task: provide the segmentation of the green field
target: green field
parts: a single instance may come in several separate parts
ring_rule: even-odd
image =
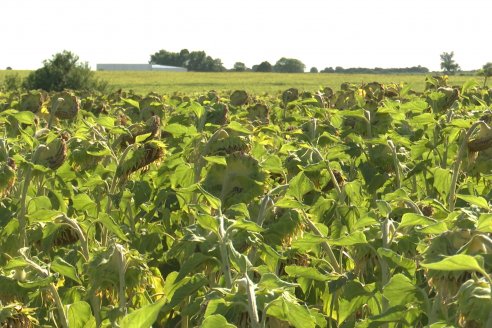
[[[425,83],[425,75],[387,75],[365,74],[313,74],[309,73],[299,74],[269,73],[236,73],[232,72],[216,73],[207,73],[189,72],[185,73],[175,72],[154,72],[122,71],[116,72],[103,71],[95,73],[97,77],[107,81],[112,88],[116,89],[133,90],[140,94],[155,92],[164,94],[181,93],[198,93],[211,90],[224,91],[243,89],[258,94],[274,94],[291,87],[312,91],[327,86],[338,89],[342,82],[359,83],[377,81],[383,83],[403,83],[410,84],[415,91],[423,91]],[[471,79],[481,80],[481,77],[465,76],[450,76],[449,85],[460,85]],[[28,75],[29,71],[10,71],[0,70],[0,81],[3,82],[5,75],[18,73],[22,78]]]

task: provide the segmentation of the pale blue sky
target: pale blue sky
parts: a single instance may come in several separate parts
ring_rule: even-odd
[[[151,0],[130,1],[126,0],[0,0],[0,69],[10,66],[16,69],[33,69],[41,66],[43,60],[64,49],[72,51],[94,68],[97,63],[147,63],[151,54],[161,49],[176,51],[186,48],[190,50],[203,50],[213,57],[220,57],[228,69],[237,61],[245,62],[248,67],[268,59],[273,65],[281,56],[301,59],[308,68],[315,66],[320,69],[331,66],[354,67],[403,67],[420,65],[439,71],[440,53],[454,50],[456,60],[464,70],[476,69],[492,59],[491,30],[492,1],[484,0],[325,0],[167,0],[163,1]]]

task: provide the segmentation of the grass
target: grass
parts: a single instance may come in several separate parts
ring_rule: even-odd
[[[356,83],[377,81],[383,83],[388,83],[392,82],[410,84],[415,91],[423,91],[425,84],[425,75],[391,75],[369,74],[317,74],[309,73],[299,74],[236,72],[213,73],[183,72],[121,71],[96,71],[96,77],[108,81],[111,88],[117,89],[132,90],[141,94],[146,94],[152,91],[163,94],[183,93],[190,94],[206,92],[210,90],[225,91],[231,91],[241,89],[258,94],[274,94],[291,87],[312,91],[328,86],[337,90],[343,82]],[[449,85],[460,85],[471,79],[476,79],[481,82],[482,78],[470,76],[449,76]],[[18,73],[21,78],[26,77],[30,71],[12,71],[0,70],[0,84],[6,75]]]

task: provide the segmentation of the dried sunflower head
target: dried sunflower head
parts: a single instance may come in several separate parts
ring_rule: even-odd
[[[34,157],[34,163],[50,168],[54,170],[58,169],[64,162],[67,156],[67,147],[66,142],[67,136],[65,133],[54,139],[46,145],[40,145],[37,149]]]
[[[132,173],[146,166],[159,159],[163,156],[164,152],[164,147],[162,143],[157,141],[152,140],[140,145],[138,145],[136,149],[130,152],[124,160],[120,162],[116,170],[116,175],[124,180]]]
[[[55,116],[60,119],[74,119],[77,115],[80,108],[80,101],[78,97],[67,91],[63,91],[55,95],[54,99],[53,97],[51,108],[55,111]]]

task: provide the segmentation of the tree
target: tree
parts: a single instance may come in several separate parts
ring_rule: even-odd
[[[277,61],[273,68],[273,71],[277,72],[288,73],[303,73],[305,69],[305,65],[298,59],[288,58],[283,57]]]
[[[43,67],[35,71],[30,73],[24,82],[25,89],[42,89],[46,91],[61,91],[65,89],[80,90],[98,90],[103,91],[108,83],[99,81],[89,67],[87,62],[83,63],[79,63],[79,57],[72,52],[64,50],[63,52],[53,55],[52,59],[43,61]]]
[[[318,69],[316,67],[312,67],[310,70],[310,73],[318,73]]]
[[[239,72],[243,72],[247,70],[247,68],[245,64],[241,62],[237,62],[234,64],[233,71]]]
[[[328,67],[324,68],[322,71],[321,69],[321,73],[335,73],[335,69],[334,71],[333,67]]]
[[[165,50],[161,50],[151,55],[149,63],[152,64],[185,67],[190,71],[213,72],[219,72],[225,70],[221,60],[217,58],[215,59],[208,55],[203,51],[196,51],[190,52],[186,49],[182,49],[179,53],[170,52]]]
[[[188,59],[189,53],[188,49],[184,49],[179,53],[170,52],[165,50],[161,50],[152,55],[149,63],[152,64],[172,66],[184,67]]]
[[[479,70],[478,74],[482,76],[484,76],[484,82],[483,86],[484,88],[486,87],[488,78],[492,76],[492,62],[489,62],[484,65],[483,65],[482,69]]]
[[[453,58],[454,56],[454,52],[443,52],[440,56],[441,60],[441,64],[440,65],[444,72],[451,75],[455,74],[459,69],[460,71],[460,66],[455,62]]]
[[[257,65],[253,66],[253,71],[258,72],[272,72],[273,68],[271,64],[267,61],[265,61]]]

